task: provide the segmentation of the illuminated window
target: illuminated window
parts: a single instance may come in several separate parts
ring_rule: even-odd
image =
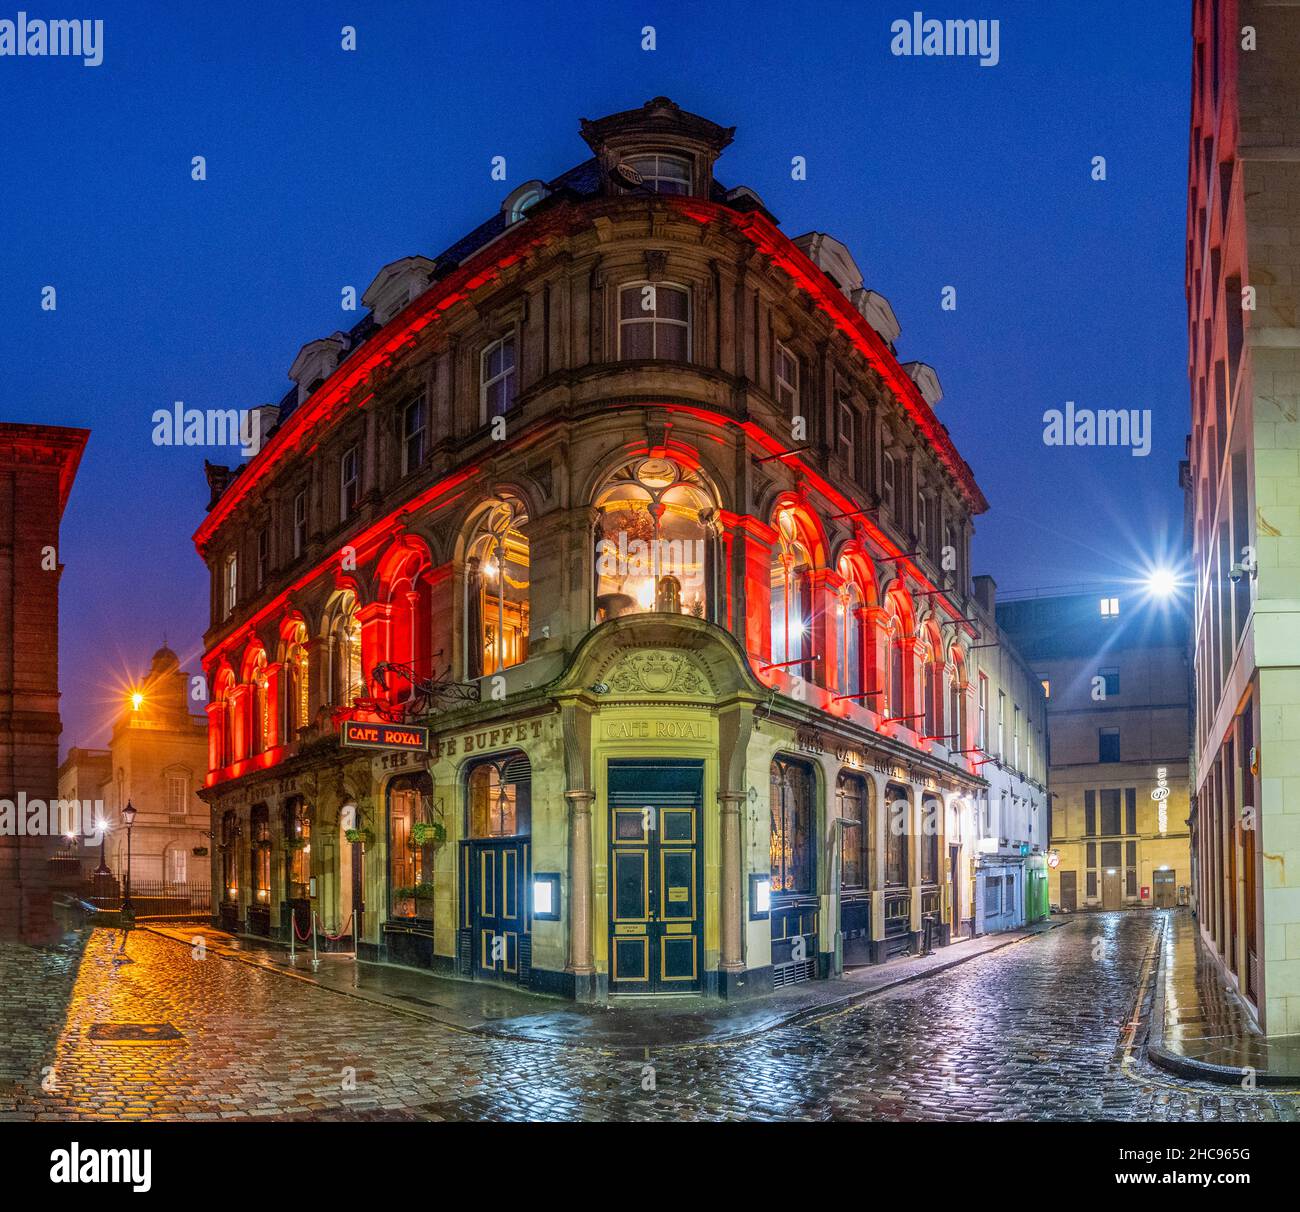
[[[239,868],[237,842],[239,832],[236,813],[228,810],[222,817],[220,836],[220,862],[222,877],[221,900],[232,903],[238,900],[238,872]]]
[[[776,347],[776,393],[778,402],[791,419],[798,414],[800,391],[800,371],[798,359],[788,347],[783,344],[778,343]]]
[[[284,727],[282,741],[296,740],[298,730],[306,727],[309,721],[309,674],[308,639],[305,626],[299,623],[289,625],[284,646],[284,699],[283,703]]]
[[[1051,698],[1051,683],[1049,677],[1039,674],[1038,678],[1043,689],[1045,698]]]
[[[770,616],[772,663],[784,667],[808,680],[812,677],[812,647],[811,624],[812,609],[811,558],[794,508],[784,508],[777,513],[777,541],[774,546],[771,570],[771,612]]]
[[[622,466],[607,480],[594,501],[598,515],[595,530],[595,618],[598,623],[632,613],[655,612],[708,617],[712,580],[714,533],[709,519],[714,501],[701,476],[668,459],[647,457]]]
[[[356,598],[349,592],[343,595],[339,601],[331,632],[332,641],[330,651],[332,664],[331,683],[333,705],[341,707],[353,707],[355,699],[365,694],[362,664],[361,626],[356,616]]]
[[[284,815],[285,846],[288,856],[287,871],[288,899],[305,900],[309,898],[312,866],[312,812],[302,797],[294,797],[287,802]]]
[[[266,668],[267,664],[265,652],[259,648],[255,653],[245,659],[244,676],[245,684],[250,688],[246,691],[248,707],[249,741],[248,749],[250,754],[262,753],[266,748],[269,740],[269,714],[268,703],[269,683]]]
[[[813,889],[812,814],[814,779],[812,771],[802,763],[778,756],[771,764],[770,787],[770,845],[772,894],[810,893]]]
[[[264,803],[252,806],[250,818],[250,843],[252,852],[253,903],[259,906],[269,906],[271,897],[271,868],[272,842],[268,807]]]
[[[528,651],[530,566],[528,540],[524,532],[528,519],[522,504],[513,498],[503,498],[483,512],[468,550],[466,566],[467,628],[468,645],[467,676],[474,679],[526,661]]]
[[[493,418],[505,414],[515,406],[517,396],[516,379],[516,345],[514,333],[510,333],[488,345],[481,354],[480,367],[480,420],[484,425]]]
[[[922,802],[921,877],[922,884],[938,884],[940,872],[939,851],[939,837],[942,820],[942,804],[936,797],[926,796]]]
[[[660,283],[641,282],[624,286],[620,291],[619,356],[623,360],[646,359],[688,360],[690,356],[689,313],[689,294],[684,288]]]
[[[527,836],[531,831],[531,768],[527,758],[518,752],[486,760],[471,767],[467,780],[469,834],[476,838]]]
[[[1103,618],[1117,617],[1119,613],[1119,601],[1117,597],[1105,597],[1100,600],[1100,613]]]
[[[947,730],[950,735],[945,743],[953,750],[964,750],[969,746],[967,698],[968,681],[965,658],[960,649],[954,648],[949,669],[949,707],[947,723]]]
[[[390,916],[412,918],[429,911],[437,846],[429,828],[432,824],[432,782],[427,774],[401,776],[390,783],[388,789],[388,860]]]
[[[345,521],[355,512],[359,499],[359,458],[357,446],[353,446],[346,450],[340,460],[340,520]]]
[[[629,157],[625,162],[640,175],[643,187],[655,193],[685,195],[691,193],[692,177],[690,161],[682,157],[660,154],[644,154]]]

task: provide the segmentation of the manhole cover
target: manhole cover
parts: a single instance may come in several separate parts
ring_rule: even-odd
[[[171,1023],[95,1023],[90,1027],[89,1038],[94,1041],[109,1043],[134,1044],[150,1044],[175,1041],[184,1037]]]

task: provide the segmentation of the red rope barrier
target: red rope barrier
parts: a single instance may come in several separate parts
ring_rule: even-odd
[[[353,914],[350,913],[349,917],[344,924],[338,934],[331,934],[326,930],[322,928],[322,932],[327,939],[331,941],[337,941],[346,936],[349,932],[347,928],[352,924]]]
[[[296,914],[291,914],[291,923],[296,937],[303,942],[309,941],[311,937],[311,928],[305,935],[297,930]],[[314,922],[310,924],[314,927]]]

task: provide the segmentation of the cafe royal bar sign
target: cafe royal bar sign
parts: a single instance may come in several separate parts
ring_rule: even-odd
[[[429,731],[426,726],[405,724],[397,725],[349,720],[343,723],[341,742],[344,747],[367,749],[395,750],[405,752],[427,752],[429,745]]]

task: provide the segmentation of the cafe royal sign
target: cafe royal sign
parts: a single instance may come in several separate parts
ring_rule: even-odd
[[[429,731],[426,726],[405,724],[399,725],[354,721],[344,721],[341,742],[344,747],[367,749],[395,750],[405,752],[427,752],[429,745]]]

